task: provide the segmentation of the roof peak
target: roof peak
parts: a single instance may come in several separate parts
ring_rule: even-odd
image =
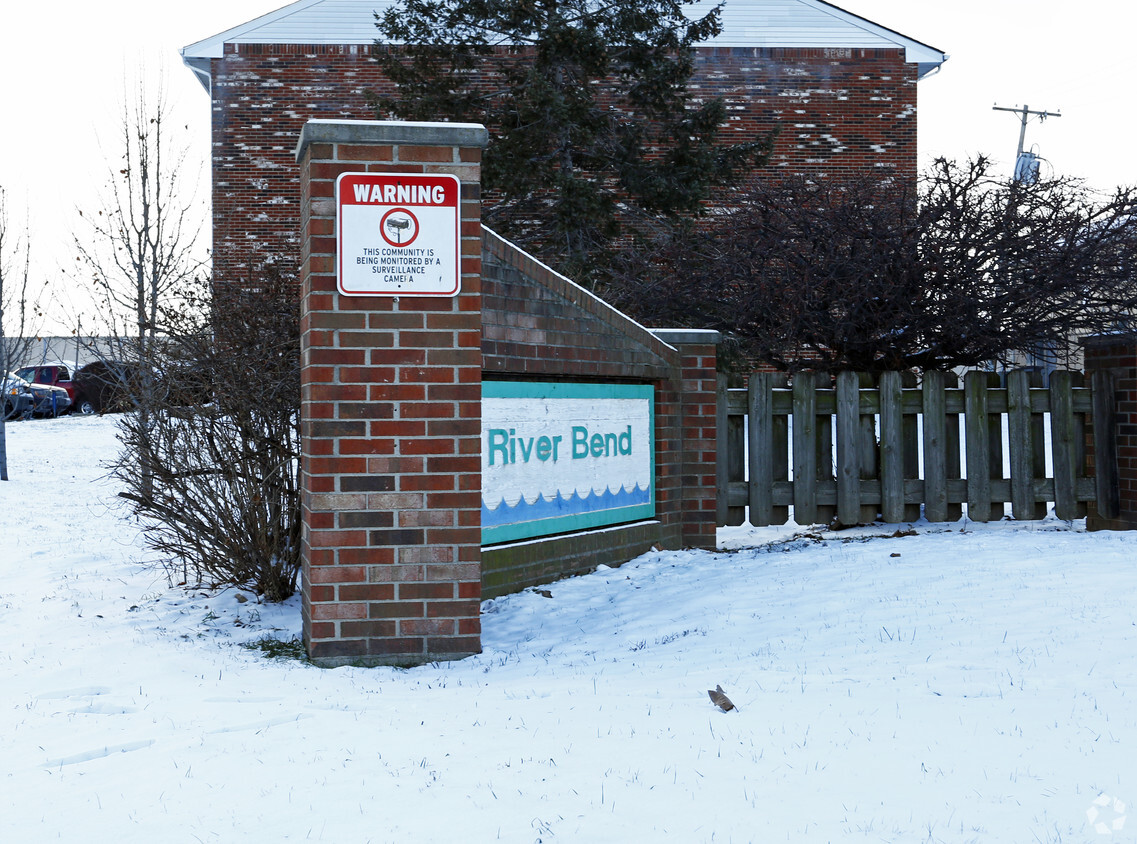
[[[918,64],[920,77],[941,65],[948,57],[940,50],[822,0],[724,0],[722,15],[723,31],[703,46],[778,48],[904,48],[907,61]],[[395,4],[393,0],[300,0],[182,48],[183,62],[208,80],[208,59],[222,57],[226,43],[269,44],[345,44],[370,45],[376,38],[374,13]]]

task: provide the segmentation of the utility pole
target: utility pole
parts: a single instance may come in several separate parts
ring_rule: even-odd
[[[1042,121],[1049,117],[1061,117],[1061,112],[1053,112],[1031,110],[1028,105],[1011,108],[994,105],[992,110],[1012,112],[1019,114],[1021,119],[1021,126],[1016,157],[1016,161],[1023,154],[1026,128],[1030,115],[1038,116]]]

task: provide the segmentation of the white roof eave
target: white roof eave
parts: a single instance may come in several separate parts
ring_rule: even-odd
[[[295,33],[298,29],[305,32],[303,44],[351,44],[368,45],[374,42],[373,12],[378,7],[389,5],[392,0],[335,0],[328,5],[337,6],[340,13],[333,23],[323,12],[306,14],[312,7],[325,4],[329,0],[298,0],[288,5],[185,47],[180,51],[184,62],[198,77],[208,92],[210,59],[223,57],[225,43],[298,43]],[[942,51],[821,0],[797,0],[816,19],[832,18],[842,28],[855,35],[856,44],[846,43],[838,36],[836,41],[814,43],[808,38],[799,43],[793,42],[793,36],[779,38],[775,30],[766,29],[757,34],[741,21],[751,16],[756,9],[745,0],[736,0],[732,9],[730,0],[726,0],[724,11],[724,33],[706,42],[709,46],[732,47],[803,47],[890,46],[904,50],[906,61],[917,65],[917,77],[922,78],[940,67],[949,57]]]
[[[324,0],[298,0],[288,5],[204,39],[186,46],[180,51],[186,64],[190,64],[189,60],[199,58],[205,59],[222,57],[224,53],[224,43],[236,40],[247,40],[241,37],[252,31],[264,28],[315,5],[321,4]]]

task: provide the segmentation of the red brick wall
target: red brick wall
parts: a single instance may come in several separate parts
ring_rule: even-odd
[[[776,126],[779,132],[770,163],[759,175],[806,174],[817,177],[886,174],[914,182],[917,164],[917,86],[915,66],[904,61],[903,50],[718,48],[700,50],[693,86],[713,97],[724,96],[732,113],[724,134],[729,141],[752,140]]]
[[[1137,335],[1119,335],[1114,337],[1094,337],[1084,342],[1085,367],[1088,374],[1104,370],[1112,374],[1116,400],[1115,404],[1116,420],[1114,435],[1116,440],[1120,511],[1117,519],[1103,518],[1091,503],[1086,525],[1091,529],[1137,530]],[[1098,457],[1093,451],[1093,436],[1089,436],[1089,452],[1096,465]]]
[[[300,249],[298,234],[300,186],[294,151],[301,126],[312,118],[372,119],[363,91],[384,86],[365,45],[226,45],[224,57],[212,60],[214,271],[219,281],[244,279],[248,262],[280,258],[286,266],[296,266]],[[732,112],[726,135],[731,141],[756,139],[777,125],[781,130],[768,172],[779,174],[808,173],[821,176],[873,172],[913,179],[916,171],[916,71],[899,50],[850,50],[719,48],[700,50],[695,90],[726,98]]]
[[[302,543],[304,632],[309,655],[320,664],[404,664],[459,657],[480,651],[481,435],[480,146],[460,145],[456,126],[438,134],[456,138],[449,145],[422,137],[422,131],[387,130],[380,141],[330,140],[343,125],[308,127],[300,171],[302,405],[301,503],[304,520]],[[342,172],[452,173],[462,179],[461,293],[455,297],[363,297],[336,292],[335,179]]]
[[[301,161],[302,510],[303,613],[308,654],[320,664],[403,664],[470,654],[480,650],[479,600],[606,564],[617,565],[653,547],[715,546],[715,332],[680,331],[652,333],[495,235],[480,230],[478,181],[480,148],[425,144],[422,126],[327,123],[306,126]],[[655,387],[656,517],[629,524],[481,549],[481,386],[483,373],[499,378],[650,383]],[[362,297],[339,294],[336,287],[335,180],[342,172],[450,172],[462,178],[462,293],[456,297]],[[443,137],[458,133],[458,126],[435,127]]]

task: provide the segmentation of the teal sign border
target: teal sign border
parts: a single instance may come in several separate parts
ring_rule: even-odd
[[[482,397],[500,399],[638,399],[647,401],[649,410],[649,442],[651,489],[648,503],[484,528],[481,532],[481,541],[484,546],[612,525],[654,517],[656,513],[656,475],[654,387],[650,385],[606,384],[571,382],[526,382],[485,380],[482,384]]]

